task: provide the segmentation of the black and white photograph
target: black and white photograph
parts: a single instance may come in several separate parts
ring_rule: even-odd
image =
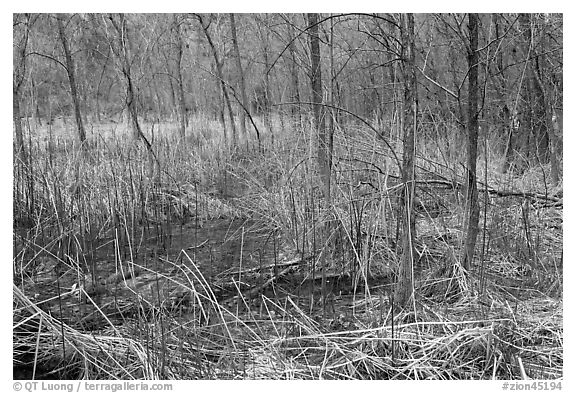
[[[562,390],[564,377],[563,156],[563,13],[489,13],[281,12],[151,13],[142,11],[119,13],[12,13],[12,149],[12,250],[12,380],[17,381],[52,381],[47,390],[66,390],[55,381],[125,381],[260,380],[499,381],[499,390]],[[193,12],[193,2],[179,8]]]

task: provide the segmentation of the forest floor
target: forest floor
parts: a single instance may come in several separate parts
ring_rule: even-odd
[[[398,179],[393,156],[364,129],[335,135],[334,205],[323,206],[319,193],[311,144],[305,131],[277,137],[273,146],[268,138],[261,148],[222,149],[207,119],[194,123],[195,135],[186,144],[159,134],[154,137],[154,160],[140,143],[129,144],[114,123],[92,128],[89,148],[79,150],[62,130],[37,132],[26,162],[14,162],[14,300],[14,379],[86,378],[95,379],[545,379],[560,379],[563,375],[562,186],[546,187],[546,167],[531,168],[502,175],[493,169],[499,164],[485,160],[481,197],[483,213],[475,263],[469,273],[457,262],[462,240],[462,180],[460,166],[430,153],[419,157],[416,252],[414,267],[414,299],[408,308],[398,309],[393,300],[398,260],[396,253]]]

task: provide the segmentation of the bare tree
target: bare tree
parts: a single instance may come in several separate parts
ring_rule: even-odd
[[[323,104],[323,88],[321,66],[321,61],[318,30],[318,14],[308,13],[311,61],[311,70],[310,77],[312,96],[313,112],[318,139],[317,152],[320,175],[323,185],[323,192],[326,200],[330,201],[330,172],[329,149],[325,121],[325,110]]]
[[[418,100],[415,55],[414,14],[401,15],[401,38],[403,54],[402,59],[402,71],[404,79],[403,111],[402,115],[403,141],[403,163],[402,174],[403,192],[401,200],[401,207],[402,233],[401,237],[402,245],[402,252],[397,284],[395,294],[395,302],[402,306],[406,305],[412,297],[414,289],[413,278],[414,243],[416,229],[414,211],[415,179],[415,133],[417,128]]]
[[[232,130],[232,142],[234,145],[237,143],[238,137],[235,123],[231,104],[229,96],[224,78],[222,69],[223,65],[219,58],[217,50],[215,45],[209,32],[210,21],[206,21],[200,14],[196,14],[197,19],[198,19],[203,30],[205,36],[209,44],[214,60],[216,75],[220,83],[222,94],[224,98],[225,103],[228,109],[229,116]],[[226,130],[223,131],[226,133]]]
[[[81,143],[84,143],[86,139],[86,135],[83,123],[79,97],[78,96],[75,72],[75,65],[72,56],[66,30],[65,25],[65,15],[61,14],[57,14],[56,17],[58,28],[59,37],[63,48],[65,59],[65,66],[68,78],[72,100],[73,102],[75,117],[79,139]]]
[[[229,15],[231,27],[232,40],[235,57],[236,65],[236,70],[237,70],[240,83],[239,90],[240,90],[241,102],[242,107],[240,110],[240,123],[241,131],[243,136],[247,136],[246,125],[246,112],[248,109],[248,102],[246,92],[246,87],[245,83],[244,72],[242,66],[240,53],[237,36],[237,32],[235,18],[234,14],[230,13]]]
[[[468,161],[466,170],[467,174],[466,205],[465,221],[466,235],[464,247],[461,261],[464,269],[468,270],[471,268],[478,232],[479,215],[480,211],[478,198],[476,164],[477,158],[478,130],[479,130],[478,117],[478,63],[479,59],[478,50],[478,15],[471,12],[468,16],[469,39],[468,56],[468,107],[467,111],[468,117],[467,129],[468,137],[467,143]]]
[[[184,87],[184,85],[182,70],[182,63],[184,47],[184,41],[182,35],[182,22],[179,18],[177,13],[173,17],[174,28],[176,39],[176,62],[177,84],[178,89],[177,96],[180,127],[180,137],[184,139],[186,135],[187,119]]]
[[[271,135],[272,140],[272,144],[274,144],[274,133],[271,115],[271,106],[272,96],[270,86],[270,78],[269,43],[269,38],[266,32],[261,26],[266,22],[257,15],[256,19],[261,45],[262,55],[264,63],[264,91],[263,108],[265,124]]]
[[[560,165],[558,157],[562,155],[560,143],[560,138],[562,134],[563,128],[563,112],[561,108],[557,110],[552,108],[553,115],[551,120],[552,128],[550,133],[550,145],[551,167],[551,179],[553,186],[559,185],[560,180]]]
[[[21,122],[20,97],[22,87],[25,79],[27,60],[26,54],[30,33],[32,22],[31,14],[13,14],[14,43],[13,48],[13,61],[14,65],[13,72],[13,119],[15,130],[15,139],[14,156],[21,158],[25,163],[27,158],[24,143],[23,131]]]
[[[108,15],[108,19],[112,24],[115,30],[114,38],[109,40],[110,47],[118,62],[120,73],[125,82],[126,88],[126,96],[125,100],[133,130],[133,135],[136,140],[142,138],[143,134],[139,123],[135,89],[132,73],[132,58],[130,44],[131,46],[128,24],[124,14],[120,13],[116,18],[113,14]],[[149,142],[144,137],[145,143]]]
[[[317,148],[318,166],[323,188],[323,195],[327,206],[330,206],[331,196],[330,183],[331,169],[329,145],[325,121],[325,111],[323,103],[323,88],[321,68],[321,60],[318,29],[318,14],[311,13],[307,15],[308,17],[308,27],[310,44],[311,66],[310,78],[315,129],[317,134]],[[324,311],[326,308],[326,255],[326,250],[322,254],[320,262],[322,267],[322,299]],[[328,232],[328,227],[326,222],[324,225],[324,232]],[[328,248],[329,244],[324,247]]]
[[[526,132],[525,152],[528,156],[531,150],[535,150],[538,158],[541,163],[547,162],[549,158],[549,138],[547,128],[547,116],[544,87],[543,87],[539,77],[539,71],[538,56],[535,55],[533,20],[531,14],[522,13],[519,16],[520,27],[524,36],[524,52],[526,64],[525,68],[526,72],[523,82],[523,119]]]
[[[299,70],[298,64],[296,58],[296,51],[294,39],[295,35],[293,25],[289,20],[287,24],[288,28],[288,38],[289,42],[288,47],[290,62],[290,77],[291,93],[292,95],[291,100],[294,104],[292,106],[292,116],[298,120],[298,124],[302,122],[301,116],[300,103],[301,101],[299,87],[299,78],[298,74]]]

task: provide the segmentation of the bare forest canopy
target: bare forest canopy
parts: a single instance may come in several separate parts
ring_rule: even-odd
[[[33,15],[15,14],[13,18],[14,36],[14,89],[20,101],[20,114],[41,124],[62,117],[73,117],[75,112],[69,77],[73,73],[80,116],[86,121],[116,121],[133,105],[139,116],[149,121],[176,121],[199,113],[220,119],[229,108],[237,115],[270,113],[297,116],[311,112],[312,93],[309,84],[311,70],[308,21],[303,14],[237,14],[233,21],[228,14],[113,14]],[[499,140],[502,149],[521,152],[527,159],[548,159],[552,118],[559,118],[562,112],[563,22],[561,14],[481,14],[479,18],[478,33],[479,122],[482,131]],[[323,14],[318,21],[324,103],[343,109],[336,114],[350,118],[349,113],[380,125],[378,130],[389,131],[397,121],[406,64],[399,15],[375,14]],[[420,132],[431,134],[443,126],[465,128],[469,45],[468,21],[465,14],[415,14],[414,19],[414,56]],[[224,103],[225,94],[230,106]]]

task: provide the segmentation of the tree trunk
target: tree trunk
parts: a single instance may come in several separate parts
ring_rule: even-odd
[[[15,135],[14,158],[20,158],[25,164],[27,161],[26,151],[25,149],[20,107],[20,95],[26,72],[27,59],[26,50],[29,38],[31,19],[29,14],[25,14],[24,30],[21,37],[14,35],[13,42],[14,47],[13,62],[13,118]],[[16,25],[18,14],[13,14],[13,24]]]
[[[185,95],[184,88],[184,84],[182,72],[182,62],[184,45],[182,35],[181,29],[181,25],[177,18],[176,14],[174,17],[175,28],[177,37],[177,68],[178,98],[179,117],[180,125],[180,136],[183,140],[186,135],[187,118],[186,113]]]
[[[132,81],[132,80],[129,68],[128,70],[125,70],[125,74],[127,87],[127,95],[126,102],[132,126],[134,139],[140,139],[142,133],[138,118],[138,113],[136,103],[136,98]]]
[[[513,138],[512,133],[513,129],[511,121],[512,117],[506,98],[506,70],[504,66],[504,58],[502,49],[498,49],[495,55],[495,91],[497,103],[495,106],[497,112],[494,115],[498,137],[505,137],[502,152],[504,156],[504,162],[500,169],[503,174],[508,170],[512,162],[513,152],[513,145],[512,147]],[[491,21],[495,34],[495,40],[499,43],[501,39],[499,14],[495,13],[491,15]]]
[[[506,173],[512,164],[513,162],[514,151],[515,129],[515,117],[511,115],[510,111],[505,104],[501,111],[502,125],[502,131],[505,135],[504,160],[501,170],[502,173]]]
[[[168,78],[169,92],[168,91],[169,105],[173,109],[169,111],[170,115],[170,119],[175,119],[178,123],[180,118],[179,111],[179,105],[175,86],[174,85],[175,78],[177,84],[178,75],[174,78],[171,77],[171,70],[170,62],[167,55],[166,51],[161,51],[165,63],[164,67],[167,75],[170,75]],[[178,74],[178,71],[175,72]],[[180,133],[180,129],[178,132]]]
[[[26,154],[24,143],[23,131],[21,119],[20,106],[20,98],[19,94],[18,89],[13,89],[13,119],[15,131],[15,136],[14,157],[20,157],[25,164],[27,159]]]
[[[231,26],[232,39],[233,47],[235,55],[236,63],[236,68],[239,76],[240,84],[239,88],[242,102],[242,108],[240,108],[240,124],[241,128],[242,136],[247,137],[246,124],[246,111],[248,111],[248,98],[247,100],[245,81],[244,74],[242,66],[237,36],[236,26],[234,14],[231,13],[229,14]]]
[[[290,71],[291,93],[292,94],[291,101],[293,102],[292,109],[292,114],[293,118],[298,120],[298,124],[301,124],[302,120],[301,118],[300,101],[299,83],[298,72],[298,65],[296,59],[295,49],[295,45],[293,39],[295,35],[293,25],[289,23],[288,25],[289,29],[289,36],[288,38],[290,41],[288,48],[290,59]]]
[[[208,29],[209,25],[204,24],[204,20],[200,15],[196,15],[200,23],[206,38],[208,42],[211,49],[215,64],[216,76],[219,79],[222,93],[224,98],[225,103],[228,109],[229,117],[232,130],[232,144],[235,145],[237,144],[238,138],[236,127],[233,114],[231,103],[223,76],[222,67],[216,48],[209,33]]]
[[[540,163],[546,163],[549,158],[549,139],[546,121],[547,114],[544,89],[539,81],[539,70],[538,57],[533,57],[533,46],[534,44],[531,14],[521,13],[519,17],[520,26],[524,36],[524,52],[526,60],[526,76],[524,82],[525,105],[526,103],[525,113],[529,118],[527,123],[529,128],[525,131],[532,133],[531,139],[534,145],[533,148]],[[529,153],[532,149],[531,144],[527,144],[526,148]]]
[[[403,134],[403,166],[402,171],[403,193],[400,201],[402,214],[398,218],[402,220],[401,249],[401,259],[394,299],[399,306],[405,306],[412,299],[414,290],[413,275],[414,243],[416,228],[414,209],[415,183],[415,134],[417,126],[418,100],[415,61],[414,14],[408,14],[401,17],[401,38],[404,55],[402,59],[402,68],[404,83],[403,110],[402,116]]]
[[[64,25],[64,15],[58,14],[56,17],[57,20],[59,36],[61,41],[64,52],[66,64],[66,69],[68,77],[73,104],[79,140],[82,145],[86,139],[86,135],[83,123],[82,117],[75,76],[75,68],[70,49]]]
[[[538,157],[541,164],[547,163],[550,159],[549,154],[549,148],[550,140],[548,130],[549,121],[552,117],[551,110],[548,110],[548,106],[544,89],[542,85],[539,70],[538,59],[534,59],[531,63],[531,69],[530,74],[532,80],[531,84],[533,88],[534,96],[534,113],[535,119],[534,123],[535,127],[534,131],[534,135]]]
[[[308,17],[310,47],[311,59],[311,70],[310,77],[315,128],[317,133],[317,152],[319,173],[323,188],[322,189],[323,196],[325,200],[327,209],[330,205],[331,199],[330,191],[330,181],[331,169],[329,140],[327,135],[325,121],[325,110],[323,104],[323,89],[321,67],[321,60],[318,29],[318,14],[310,13]],[[331,247],[327,243],[321,255],[320,263],[322,268],[322,297],[323,309],[326,310],[326,299],[327,295],[326,288],[326,273],[327,253]],[[328,238],[329,228],[328,222],[325,222],[320,230],[321,231],[320,240],[322,244]]]
[[[128,113],[132,127],[134,139],[143,141],[148,151],[154,156],[154,152],[150,143],[144,135],[139,123],[135,89],[133,83],[131,72],[131,66],[130,41],[128,27],[124,14],[119,13],[119,23],[114,19],[113,15],[109,15],[109,19],[113,25],[117,33],[117,47],[110,45],[120,65],[121,73],[126,84],[126,105],[128,109]]]
[[[222,127],[224,140],[224,145],[228,147],[228,135],[226,127],[225,114],[225,101],[223,92],[221,88],[221,81],[217,79],[214,79],[217,95],[216,102],[217,100],[216,107],[217,105],[216,112],[216,116],[220,123]],[[211,72],[217,74],[216,68],[216,64],[211,64]]]
[[[270,86],[270,79],[269,75],[270,69],[269,54],[268,56],[269,41],[268,37],[265,32],[264,33],[258,24],[258,26],[261,40],[262,44],[262,52],[265,70],[264,71],[264,107],[263,109],[265,125],[270,133],[271,137],[272,145],[274,145],[274,133],[271,115],[271,110],[272,106],[271,104],[272,98]]]
[[[269,68],[268,45],[266,41],[263,51],[263,58],[266,70],[264,77],[265,103],[264,114],[264,118],[266,126],[271,135],[272,140],[272,144],[274,144],[274,132],[272,120],[272,98],[270,86],[269,73],[267,72]]]
[[[310,37],[311,63],[312,70],[310,75],[312,95],[313,110],[316,130],[318,137],[317,153],[318,159],[318,165],[323,186],[323,193],[326,200],[330,201],[330,159],[329,142],[325,122],[325,110],[323,104],[323,86],[321,70],[321,62],[318,29],[318,14],[312,13],[308,15]]]
[[[562,155],[562,149],[560,145],[559,141],[562,135],[563,129],[563,114],[562,110],[553,110],[553,115],[551,121],[552,125],[552,129],[550,133],[550,149],[551,171],[551,179],[553,187],[559,184],[561,178],[560,173],[560,168],[561,168],[558,157]]]
[[[467,145],[468,155],[466,205],[466,235],[462,259],[462,265],[465,270],[471,269],[478,232],[479,214],[479,209],[476,168],[477,154],[478,132],[479,127],[478,118],[478,15],[471,12],[468,16],[470,40],[468,51],[468,64],[469,68],[468,79],[468,141]]]
[[[330,30],[329,53],[330,66],[328,92],[328,102],[331,107],[326,111],[328,118],[328,133],[327,137],[328,157],[328,162],[332,163],[332,154],[333,138],[335,127],[335,115],[333,107],[335,106],[335,84],[336,74],[334,60],[334,20],[333,17],[330,21]]]

